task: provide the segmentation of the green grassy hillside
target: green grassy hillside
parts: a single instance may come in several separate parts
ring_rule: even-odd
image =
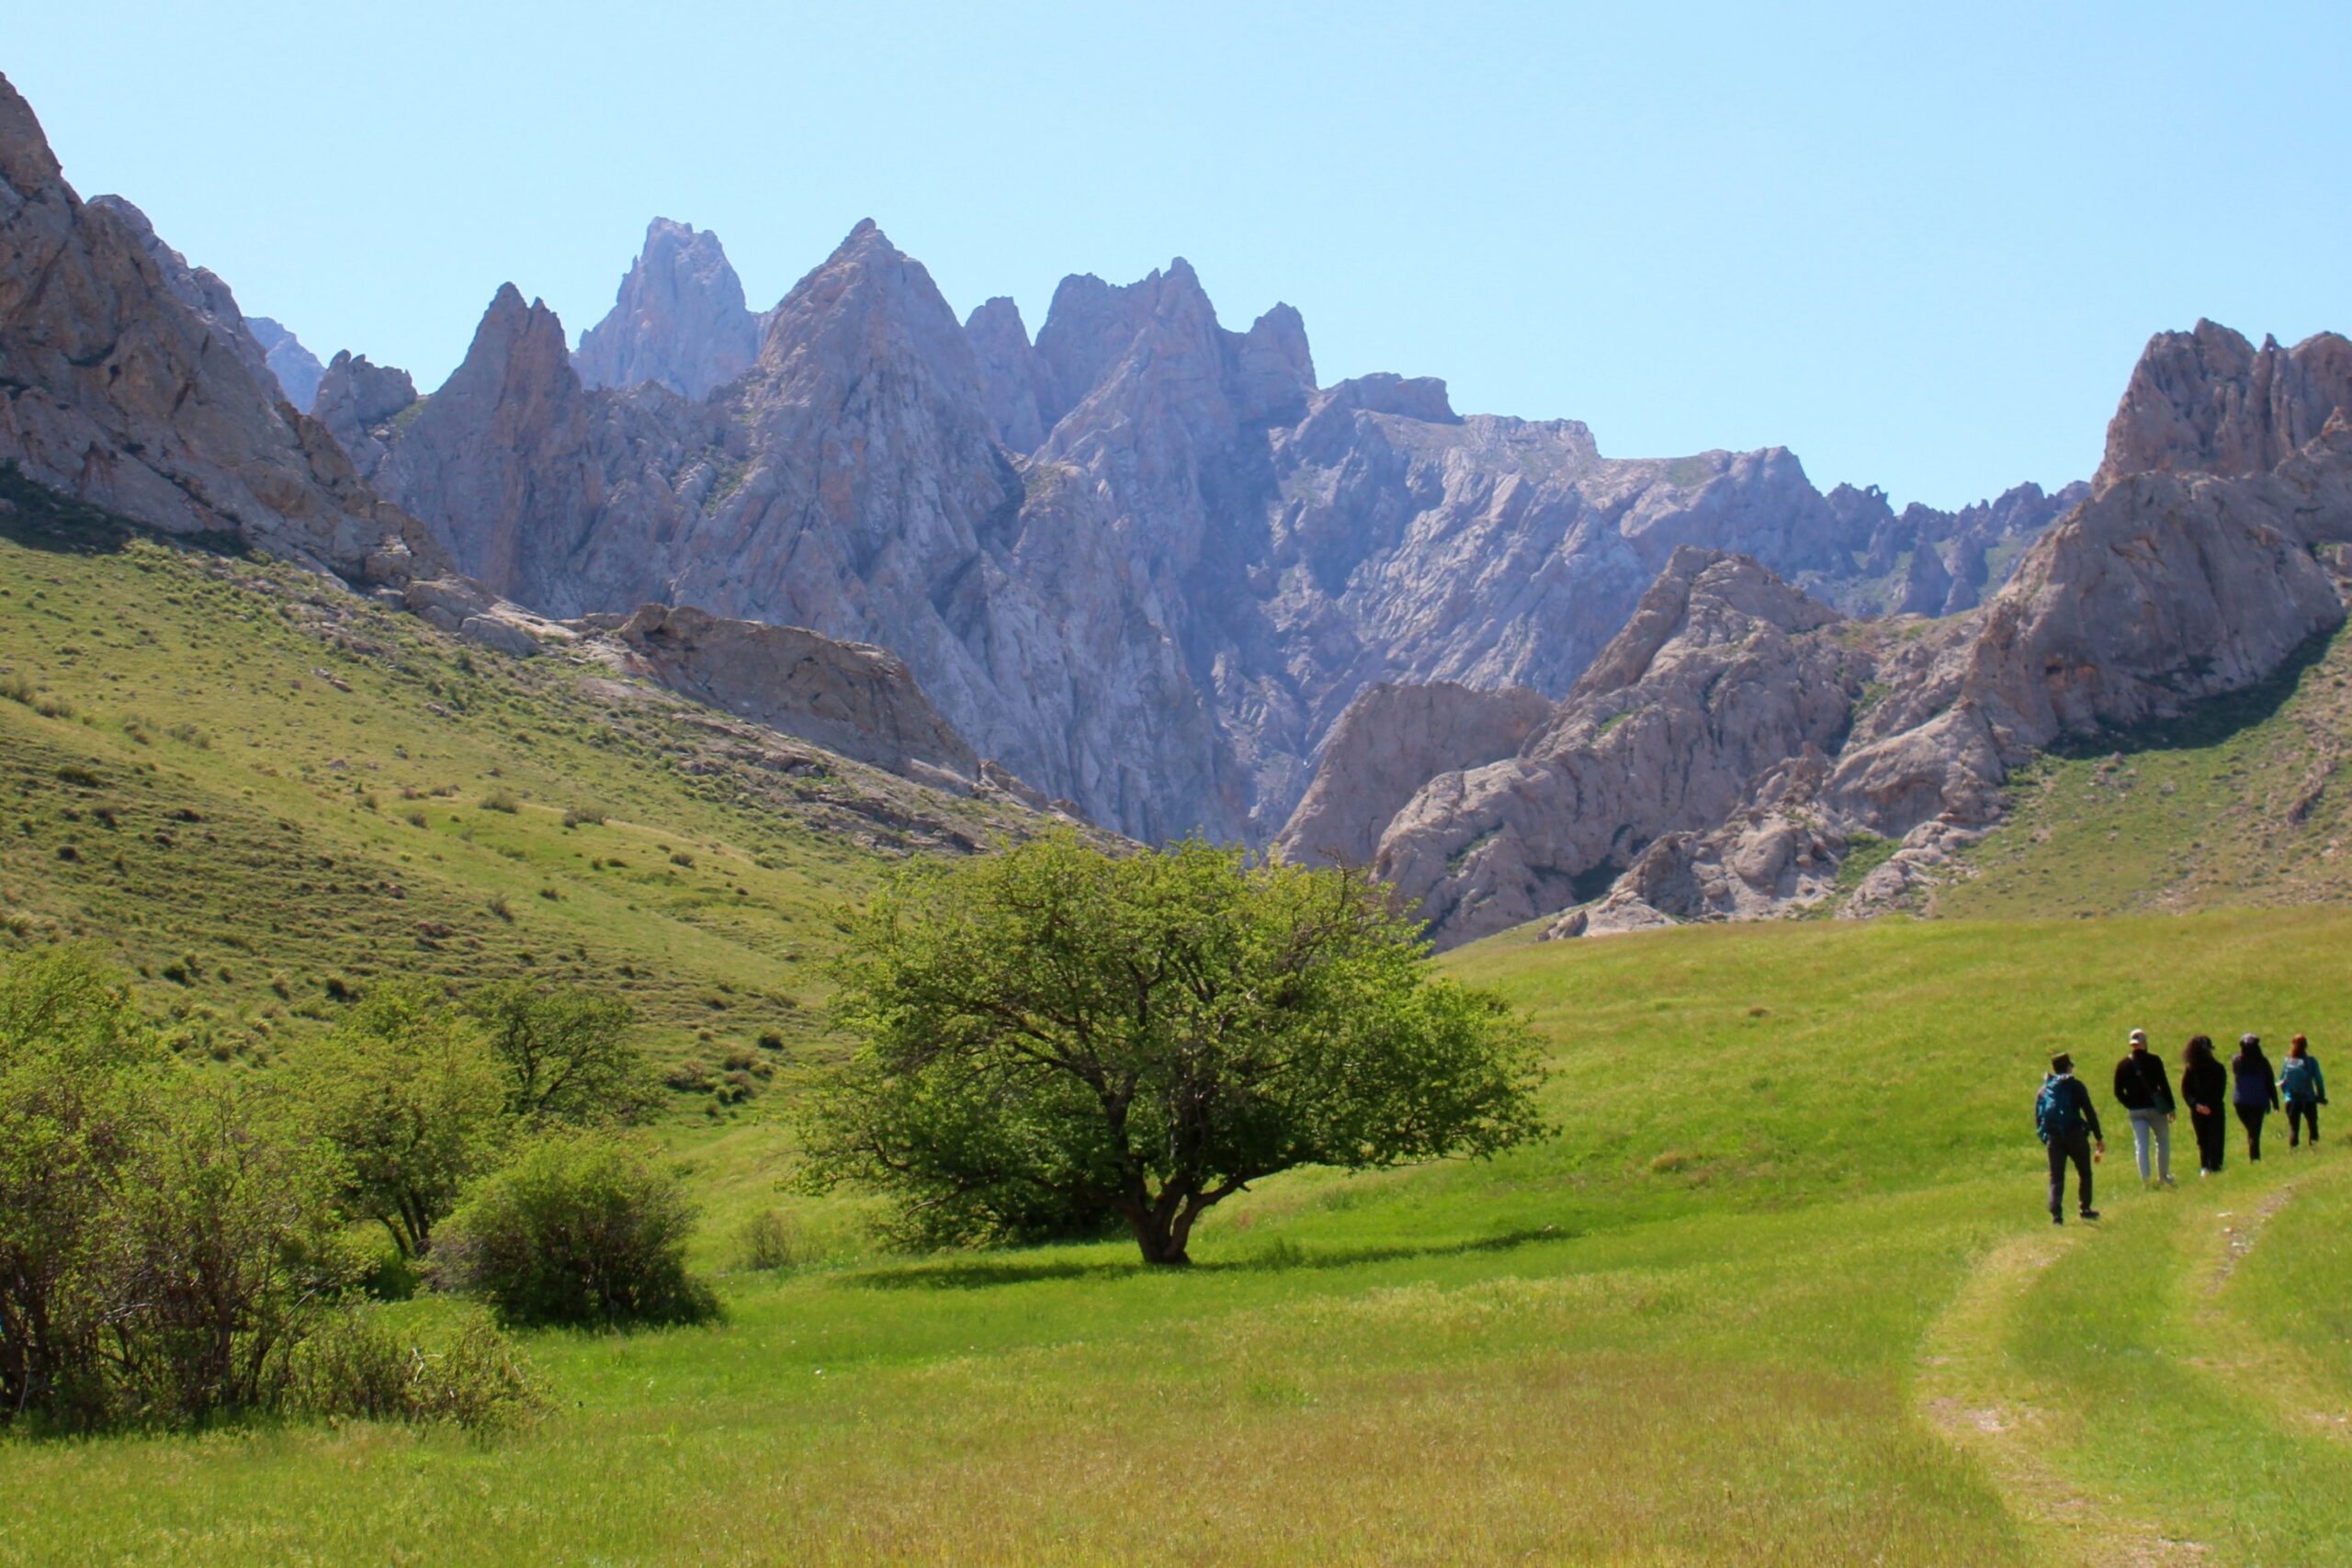
[[[2254,692],[2202,705],[2188,718],[2073,754],[2050,755],[2012,783],[2012,818],[1964,858],[1971,875],[1937,893],[1929,912],[1962,918],[2016,918],[2294,904],[2352,898],[2352,798],[2348,798],[2346,762],[2352,760],[2352,629],[2313,647]]]
[[[1557,1139],[1501,1160],[1353,1179],[1308,1172],[1270,1182],[1212,1216],[1189,1272],[1144,1274],[1120,1244],[726,1276],[724,1324],[625,1337],[534,1337],[560,1406],[536,1431],[490,1443],[378,1427],[241,1430],[187,1439],[0,1445],[0,1559],[17,1562],[1447,1562],[1499,1558],[1625,1562],[2329,1562],[2352,1561],[2352,1336],[2340,1226],[2352,1209],[2352,1170],[2335,1140],[2165,1191],[2140,1191],[2121,1135],[2101,1168],[2103,1223],[2050,1227],[2029,1108],[2048,1050],[2073,1046],[2098,1076],[2134,1023],[2173,1048],[2188,1032],[2307,1031],[2333,1063],[2352,1029],[2343,964],[2352,913],[2301,909],[2002,926],[1949,921],[1722,926],[1573,943],[1487,942],[1448,961],[1530,1010],[1552,1046]],[[748,1126],[702,1147],[714,1258],[775,1177],[775,1160]],[[813,1229],[842,1216],[814,1204],[796,1212]]]
[[[139,975],[148,1005],[178,1017],[191,1047],[259,1062],[382,973],[423,971],[463,982],[521,974],[594,983],[630,997],[665,1057],[747,1081],[806,1041],[816,984],[809,963],[826,950],[842,909],[890,857],[922,849],[965,850],[1025,823],[1015,813],[931,793],[563,658],[519,660],[468,646],[290,567],[164,547],[0,475],[0,943],[88,940]]]

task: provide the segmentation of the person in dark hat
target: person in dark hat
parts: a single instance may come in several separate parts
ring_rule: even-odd
[[[2062,1052],[2052,1058],[2050,1073],[2037,1098],[2035,1111],[2037,1133],[2047,1148],[2049,1167],[2049,1208],[2052,1224],[2063,1224],[2066,1166],[2071,1162],[2078,1174],[2078,1213],[2085,1221],[2100,1217],[2093,1205],[2093,1154],[2104,1155],[2103,1134],[2089,1091],[2074,1075],[2071,1056]]]

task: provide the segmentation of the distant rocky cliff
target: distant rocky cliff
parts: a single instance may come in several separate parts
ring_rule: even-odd
[[[1786,450],[1641,460],[1605,457],[1583,424],[1455,414],[1441,380],[1378,375],[1320,388],[1298,312],[1278,305],[1240,333],[1224,328],[1193,268],[1180,261],[1131,285],[1065,279],[1034,342],[1012,300],[991,299],[959,324],[922,267],[865,223],[766,316],[752,316],[713,235],[657,220],[611,314],[566,355],[560,323],[510,287],[493,301],[464,365],[418,411],[358,430],[321,405],[367,473],[434,525],[460,565],[511,598],[561,616],[672,601],[890,648],[972,744],[1109,826],[1151,840],[1192,831],[1262,840],[1291,815],[1346,705],[1374,683],[1435,682],[1563,697],[1680,546],[1749,553],[1825,600],[1857,613],[1956,611],[1998,586],[2025,544],[2076,495],[2025,488],[1962,513],[1892,510],[1877,491],[1818,492]]]
[[[1860,834],[1896,842],[1894,853],[1860,886],[1855,913],[1895,903],[2001,817],[2007,773],[2051,743],[2177,715],[2192,702],[2251,686],[2346,615],[2338,581],[2315,553],[2352,537],[2352,387],[2332,377],[2351,360],[2345,339],[2325,333],[2286,354],[2207,324],[2154,340],[2118,411],[2097,491],[2040,533],[2006,585],[1977,611],[1911,630],[1838,618],[1750,558],[1692,549],[1677,554],[1567,699],[1507,758],[1477,746],[1451,757],[1407,749],[1425,779],[1378,830],[1373,864],[1426,912],[1440,941],[1453,943],[1559,911],[1562,934],[1692,919],[1766,915],[1821,898]],[[1350,791],[1364,770],[1335,745],[1308,803]],[[1323,818],[1303,807],[1280,842],[1294,856],[1318,852]],[[1366,719],[1398,704],[1396,692],[1359,699]]]

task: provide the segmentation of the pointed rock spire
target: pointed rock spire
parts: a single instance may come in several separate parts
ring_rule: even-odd
[[[658,217],[649,225],[642,251],[623,279],[612,311],[582,337],[574,365],[588,388],[623,388],[655,381],[689,399],[697,401],[749,367],[758,349],[759,326],[716,233]]]

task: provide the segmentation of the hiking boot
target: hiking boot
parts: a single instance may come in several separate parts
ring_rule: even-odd
[[[2080,1218],[2086,1221],[2095,1221],[2100,1217],[2099,1212],[2095,1209],[2082,1209],[2079,1214]]]
[[[2052,1213],[2051,1217],[2052,1223],[2058,1225],[2063,1225],[2064,1222],[2063,1215],[2058,1213]]]

